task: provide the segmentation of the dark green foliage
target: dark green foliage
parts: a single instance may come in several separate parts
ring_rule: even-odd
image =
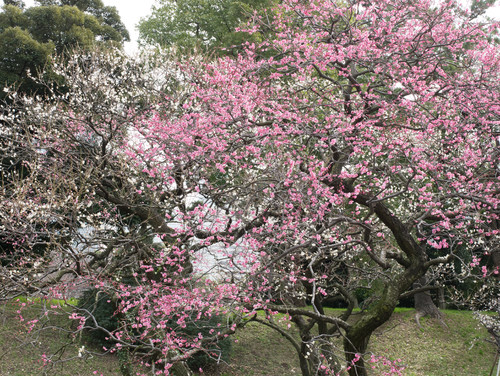
[[[25,5],[24,1],[20,0],[4,0],[4,4],[7,5],[11,5],[15,6],[19,8],[24,8],[25,6]]]
[[[132,366],[128,349],[121,349],[117,351],[118,360],[119,358],[120,370],[122,376],[132,376],[133,374]]]
[[[100,43],[119,45],[130,38],[118,14],[116,8],[104,6],[100,0],[88,0],[87,5],[75,0],[72,1],[40,1],[42,5],[25,9],[16,2],[9,2],[1,8],[0,17],[0,88],[15,85],[18,92],[31,94],[36,93],[45,94],[44,87],[35,83],[30,77],[43,72],[47,77],[51,76],[50,59],[52,54],[68,54],[76,47],[83,49],[88,49]],[[0,90],[0,99],[5,99],[5,93]]]
[[[61,7],[55,6],[45,6],[43,7],[37,7],[29,8],[25,13],[30,20],[30,24],[28,30],[32,36],[42,43],[47,43],[50,41],[54,43],[57,53],[61,53],[73,46],[80,46],[87,47],[93,45],[95,34],[99,35],[99,29],[95,28],[91,29],[85,27],[85,19],[92,16],[86,15],[77,8],[68,6]]]
[[[210,368],[216,366],[218,359],[222,362],[229,362],[232,345],[232,340],[228,337],[227,337],[204,347],[208,350],[205,352],[199,352],[197,353],[187,360],[187,364],[193,371],[197,371],[200,369]],[[223,324],[224,317],[213,315],[211,317],[199,320],[199,321],[188,323],[186,327],[182,329],[182,333],[190,337],[197,337],[199,332],[205,337],[210,337],[214,335],[209,332],[215,329],[215,334],[217,331],[218,324]]]
[[[19,91],[26,92],[31,92],[36,91],[39,87],[32,79],[28,77],[28,72],[35,73],[46,65],[54,48],[54,44],[50,42],[46,43],[41,43],[33,39],[29,32],[18,27],[9,27],[1,31],[0,36],[0,50],[2,57],[0,60],[0,82],[2,86],[10,86],[17,83]]]
[[[95,328],[94,318],[99,326],[111,332],[118,328],[118,319],[115,314],[117,307],[116,303],[109,294],[98,289],[94,288],[85,291],[80,299],[78,303],[78,308],[82,310],[84,315],[89,317],[86,321],[85,325],[92,328]],[[109,345],[109,341],[105,339],[109,336],[105,331],[98,329],[90,329],[86,331],[87,339],[92,343],[100,346]]]
[[[189,52],[196,48],[209,52],[216,52],[221,54],[234,52],[233,47],[241,45],[244,41],[257,42],[259,38],[257,34],[250,36],[245,33],[235,31],[235,27],[242,26],[252,15],[254,10],[261,11],[266,8],[270,8],[276,2],[272,0],[224,0],[216,2],[205,0],[159,0],[151,15],[140,22],[139,27],[141,41],[146,44],[154,45],[163,47],[175,45],[183,52]]]
[[[101,0],[37,0],[38,3],[43,6],[56,6],[61,7],[65,6],[76,7],[81,11],[99,21],[98,23],[101,30],[101,34],[104,40],[129,41],[130,37],[128,32],[122,22],[117,10],[115,6],[105,6]]]
[[[117,309],[117,304],[108,293],[94,288],[84,291],[78,303],[78,309],[83,310],[82,314],[93,317],[89,317],[86,322],[86,326],[95,328],[94,318],[100,328],[101,327],[110,332],[117,329],[119,324],[118,316],[115,314]],[[200,351],[187,360],[187,364],[191,369],[196,371],[202,368],[210,368],[216,366],[218,360],[224,362],[229,362],[232,344],[232,340],[228,337],[203,346],[207,351]],[[175,319],[171,320],[173,330],[179,335],[185,336],[188,338],[196,338],[200,332],[204,338],[209,338],[214,336],[217,331],[218,325],[224,326],[224,316],[213,315],[209,317],[204,316],[199,320],[187,322],[184,328],[178,326]],[[86,332],[87,340],[93,344],[99,346],[109,346],[110,342],[106,339],[109,335],[105,331],[97,329],[88,329]],[[118,353],[121,364],[124,368],[125,373],[129,366],[128,356],[128,351],[124,349]]]

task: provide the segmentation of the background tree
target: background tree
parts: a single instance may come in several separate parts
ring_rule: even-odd
[[[48,43],[41,43],[33,39],[27,31],[17,27],[12,27],[3,31],[0,35],[0,49],[4,57],[0,64],[0,79],[3,87],[9,86],[17,83],[19,92],[32,92],[38,88],[31,79],[27,76],[27,72],[36,72],[47,64],[54,50],[54,44],[50,42]],[[5,93],[0,95],[3,98]]]
[[[75,6],[82,12],[92,15],[99,21],[103,34],[101,37],[105,40],[111,40],[123,42],[130,40],[130,36],[121,20],[117,10],[115,6],[105,6],[102,0],[36,0],[40,5]]]
[[[79,4],[80,9],[69,3],[45,2],[40,6],[24,9],[22,2],[5,2],[0,15],[0,51],[2,55],[0,62],[0,101],[8,100],[5,90],[14,85],[16,95],[33,94],[46,95],[50,93],[52,84],[61,85],[61,77],[57,77],[50,67],[51,57],[55,54],[70,54],[76,47],[89,49],[96,44],[119,45],[129,37],[114,7],[104,7],[101,1],[96,1]],[[5,193],[10,192],[8,188],[11,182],[26,178],[28,174],[22,158],[29,157],[21,152],[9,137],[2,137],[1,147],[5,152],[1,161],[2,177],[1,186]],[[12,248],[5,238],[1,237],[1,253],[12,255]],[[6,105],[1,107],[4,114],[12,110],[10,106]],[[43,83],[38,82],[36,78],[38,74],[44,75]],[[20,126],[14,122],[7,125],[11,128]],[[36,248],[41,252],[41,244]]]
[[[24,1],[20,0],[4,0],[4,5],[12,5],[22,9],[23,7],[24,9],[25,5]]]
[[[236,28],[243,25],[251,18],[255,11],[262,11],[277,2],[273,0],[244,1],[224,0],[220,1],[192,0],[173,1],[169,0],[159,0],[157,5],[153,9],[152,14],[139,23],[140,40],[141,44],[165,47],[174,45],[184,52],[188,52],[197,49],[211,53],[215,51],[217,54],[234,53],[234,48],[239,47],[246,41],[253,42],[258,41],[262,38],[256,34],[252,36],[235,30]],[[225,52],[220,49],[225,48]]]
[[[0,51],[3,57],[0,63],[0,76],[2,88],[15,84],[19,85],[18,92],[23,93],[34,92],[41,89],[29,75],[35,75],[39,72],[50,75],[50,70],[47,66],[50,56],[54,53],[66,53],[75,47],[88,48],[97,43],[115,43],[119,46],[124,41],[129,39],[128,33],[121,22],[116,9],[112,7],[104,7],[100,1],[87,4],[73,4],[42,2],[43,5],[24,9],[20,7],[8,4],[4,5],[0,14]],[[5,98],[2,90],[1,98]],[[80,9],[73,5],[80,5]]]

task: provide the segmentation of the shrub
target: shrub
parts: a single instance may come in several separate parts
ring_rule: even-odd
[[[231,338],[227,337],[225,338],[205,346],[206,351],[196,353],[187,360],[187,364],[193,371],[197,371],[201,368],[203,369],[213,367],[217,365],[218,361],[229,362],[231,353],[232,343]],[[181,330],[182,333],[191,337],[197,337],[199,332],[205,337],[209,337],[212,335],[210,331],[217,328],[219,324],[223,324],[224,316],[211,315],[210,317],[193,322],[187,323],[186,327]]]
[[[117,307],[116,301],[107,293],[96,288],[92,288],[84,292],[78,303],[78,308],[90,312],[99,326],[111,332],[117,329],[119,324],[118,318],[115,314]],[[229,338],[225,338],[205,346],[206,351],[198,352],[188,359],[186,363],[191,369],[196,371],[202,368],[216,367],[218,361],[228,362],[230,357],[232,342]],[[175,324],[176,320],[171,319],[172,327],[177,334],[192,338],[197,337],[200,332],[205,337],[212,337],[211,330],[216,329],[219,324],[223,324],[224,316],[213,315],[209,317],[202,316],[201,320],[186,322],[186,328],[180,328]],[[108,336],[104,330],[97,329],[88,329],[85,333],[86,339],[93,344],[100,346],[109,346]],[[96,326],[91,316],[86,321],[86,326],[93,327]]]
[[[117,304],[108,293],[98,289],[94,288],[84,291],[84,292],[78,303],[78,308],[90,312],[99,326],[111,332],[118,328],[118,319],[115,313],[117,309]],[[107,336],[106,332],[97,328],[93,329],[88,329],[85,333],[86,339],[90,342],[96,345],[101,346],[109,345],[109,341],[106,340]],[[85,325],[89,327],[95,327],[94,320],[90,316],[86,321]],[[87,317],[87,312],[84,313]]]

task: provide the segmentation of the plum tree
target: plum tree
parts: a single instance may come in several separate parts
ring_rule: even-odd
[[[273,31],[273,38],[258,44],[248,43],[243,54],[208,61],[196,55],[155,69],[119,69],[83,55],[79,59],[100,63],[81,72],[81,62],[62,72],[72,89],[56,103],[21,97],[16,115],[3,121],[25,125],[31,132],[2,133],[26,154],[31,177],[9,183],[9,200],[2,200],[2,229],[26,256],[37,242],[37,234],[31,223],[46,223],[52,242],[50,256],[30,261],[37,272],[13,264],[2,268],[2,287],[19,293],[30,278],[50,269],[52,273],[29,283],[33,292],[65,274],[83,279],[115,296],[123,319],[119,328],[108,336],[120,346],[150,357],[164,370],[230,334],[251,320],[273,327],[294,345],[304,376],[336,374],[367,375],[368,342],[373,331],[389,319],[400,298],[426,290],[411,287],[426,274],[464,276],[498,274],[498,267],[483,269],[479,259],[498,248],[499,180],[498,120],[500,115],[498,81],[500,63],[498,45],[487,37],[499,24],[482,21],[453,2],[418,0],[351,1],[345,2],[286,0],[275,9],[273,20],[256,17],[246,31],[254,34],[261,27]],[[180,328],[213,315],[227,317],[226,324],[194,339],[182,337]],[[369,290],[371,296],[358,320],[349,320],[360,292]],[[336,317],[323,308],[329,298],[343,301],[346,309]],[[299,339],[292,336],[274,314],[283,313],[299,330]],[[72,318],[87,322],[86,312],[76,312]],[[161,80],[149,79],[162,71]],[[140,72],[130,79],[127,72]],[[393,363],[391,373],[400,372]]]

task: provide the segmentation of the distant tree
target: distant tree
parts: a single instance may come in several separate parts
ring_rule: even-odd
[[[121,22],[115,8],[111,7],[103,7],[101,1],[96,1],[93,8],[89,5],[82,10],[73,5],[45,3],[43,5],[24,9],[16,5],[8,4],[4,5],[0,14],[0,53],[3,57],[0,61],[0,86],[5,87],[17,84],[19,93],[29,93],[45,89],[34,83],[30,76],[42,71],[50,76],[50,69],[45,69],[50,57],[54,53],[60,54],[69,52],[73,47],[89,48],[97,43],[107,43],[119,45],[125,40],[129,39],[128,33]],[[91,10],[95,15],[86,11]],[[4,97],[3,90],[0,97]]]
[[[20,92],[34,92],[39,87],[27,75],[28,72],[35,72],[45,66],[54,50],[54,44],[50,42],[46,43],[41,43],[33,39],[29,32],[18,27],[11,27],[4,30],[0,35],[0,52],[3,57],[0,61],[0,81],[4,87],[16,84]]]
[[[121,20],[116,7],[112,6],[105,6],[102,0],[36,0],[41,5],[71,6],[75,6],[80,10],[95,17],[100,22],[100,26],[109,40],[115,40],[128,41],[130,40],[130,36],[125,26]]]
[[[20,0],[4,0],[4,5],[12,5],[22,9],[23,7],[24,9],[25,5],[24,1]]]
[[[220,1],[194,0],[158,0],[151,15],[142,20],[139,24],[140,40],[142,44],[165,47],[175,45],[182,51],[191,51],[196,48],[204,51],[220,53],[230,53],[232,48],[240,46],[244,41],[257,42],[262,39],[256,34],[252,36],[242,32],[236,31],[237,27],[242,26],[256,12],[262,11],[274,4],[277,0],[224,0]],[[220,48],[226,48],[229,50],[224,52]]]

